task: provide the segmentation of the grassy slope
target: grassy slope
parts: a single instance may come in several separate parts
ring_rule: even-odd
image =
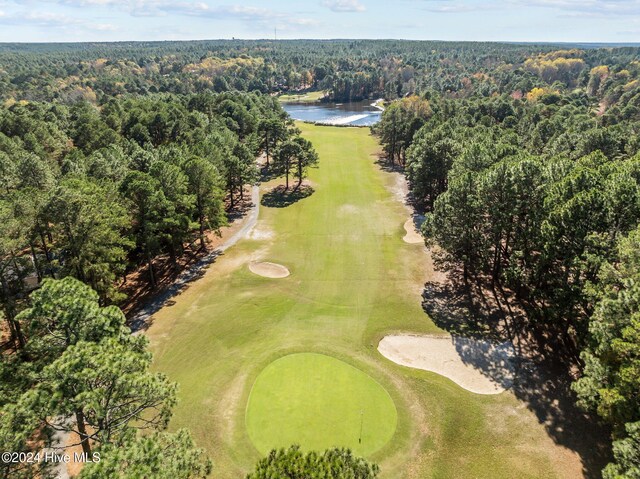
[[[272,363],[260,373],[251,391],[247,408],[246,421],[250,437],[260,452],[266,454],[273,448],[286,447],[296,442],[308,450],[322,450],[335,446],[349,447],[358,455],[369,454],[378,450],[391,439],[395,431],[397,414],[392,400],[384,388],[370,377],[350,365],[326,355],[311,353],[300,353],[283,357]]]
[[[320,101],[327,93],[324,91],[312,91],[307,93],[297,94],[284,94],[279,96],[278,99],[283,103],[312,103]]]
[[[389,331],[438,332],[420,306],[420,291],[430,264],[422,246],[402,242],[407,211],[386,188],[394,182],[392,175],[379,171],[373,163],[377,145],[367,130],[299,125],[305,136],[313,142],[320,155],[320,166],[309,177],[316,190],[312,196],[286,208],[262,208],[257,228],[263,240],[243,240],[212,265],[207,274],[176,299],[175,305],[160,310],[150,331],[156,367],[180,383],[180,400],[170,428],[188,427],[214,460],[216,478],[240,478],[260,456],[250,441],[245,425],[245,409],[251,387],[261,370],[278,357],[295,352],[316,352],[334,356],[363,370],[388,390],[398,409],[398,427],[391,442],[369,458],[380,462],[384,478],[476,478],[579,477],[579,470],[569,468],[557,458],[567,454],[553,444],[535,418],[512,395],[482,396],[467,392],[440,375],[399,367],[380,356],[375,348],[379,339]],[[285,265],[293,272],[287,279],[274,280],[258,277],[248,271],[246,264],[253,256]]]

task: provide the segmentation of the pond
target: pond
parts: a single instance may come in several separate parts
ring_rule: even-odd
[[[382,111],[379,107],[374,106],[372,99],[367,101],[343,103],[283,103],[283,108],[293,119],[297,120],[334,125],[369,126],[379,122]]]

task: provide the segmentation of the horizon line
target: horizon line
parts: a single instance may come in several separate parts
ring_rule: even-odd
[[[589,45],[593,46],[602,45],[640,47],[640,41],[552,41],[522,40],[456,40],[389,38],[283,38],[278,39],[270,38],[233,38],[188,39],[140,40],[115,40],[107,41],[103,40],[67,41],[0,41],[0,46],[7,45],[45,45],[102,44],[137,43],[177,43],[200,42],[232,42],[236,41],[257,42],[279,42],[310,41],[314,42],[363,41],[380,42],[385,41],[451,43],[483,43],[529,45]]]

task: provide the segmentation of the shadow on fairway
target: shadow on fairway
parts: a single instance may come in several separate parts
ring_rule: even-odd
[[[423,309],[437,325],[452,334],[458,353],[463,361],[512,390],[515,396],[531,410],[555,442],[576,452],[581,457],[585,478],[600,478],[602,469],[611,459],[610,445],[606,439],[611,435],[609,429],[595,417],[584,413],[576,404],[576,396],[570,388],[572,381],[570,366],[574,360],[569,354],[563,354],[565,347],[551,334],[538,333],[537,338],[527,333],[531,320],[512,293],[490,285],[487,281],[477,277],[464,280],[461,270],[451,269],[445,282],[426,282],[423,294]],[[504,365],[487,360],[487,355],[468,353],[464,341],[457,341],[456,336],[489,340],[495,343],[513,344],[516,359],[514,363],[515,380],[512,385],[507,383],[508,376],[501,373]]]
[[[310,185],[303,185],[298,188],[291,188],[287,191],[284,185],[280,185],[263,195],[261,202],[262,205],[266,207],[272,207],[279,208],[286,207],[299,201],[313,194],[315,190]]]
[[[386,172],[393,173],[404,173],[405,171],[404,166],[391,162],[388,158],[381,154],[375,162],[380,168],[382,170]]]

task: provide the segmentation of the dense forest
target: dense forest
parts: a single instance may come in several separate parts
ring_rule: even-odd
[[[603,472],[605,479],[640,478],[640,110],[640,50],[636,48],[561,48],[550,45],[384,41],[300,41],[228,41],[92,44],[0,44],[0,278],[5,353],[0,356],[0,450],[34,453],[49,443],[56,432],[75,434],[84,452],[102,451],[102,461],[85,468],[79,477],[206,477],[213,467],[186,431],[164,432],[176,400],[176,384],[150,369],[151,359],[144,336],[132,336],[119,306],[125,299],[121,280],[132,271],[144,271],[150,290],[157,285],[156,259],[162,256],[177,266],[179,258],[207,248],[206,234],[220,229],[247,199],[247,190],[264,174],[285,175],[287,190],[299,188],[308,168],[319,158],[279,105],[277,93],[324,89],[334,101],[385,97],[386,109],[373,131],[380,139],[389,165],[406,173],[415,207],[425,213],[423,232],[443,268],[499,291],[526,314],[526,323],[505,325],[513,338],[522,335],[565,367],[578,369],[573,387],[581,408],[598,414],[612,429],[613,459]],[[378,469],[340,449],[309,456],[292,447],[265,458],[250,477],[269,477],[269,471],[296,463],[359,477],[376,477]],[[37,463],[0,463],[2,477],[34,477]]]
[[[201,477],[212,468],[186,431],[164,434],[177,388],[162,375],[148,372],[151,359],[144,336],[132,337],[123,313],[116,305],[125,300],[121,281],[129,271],[144,270],[151,291],[158,285],[154,262],[161,255],[179,270],[178,259],[207,249],[206,233],[226,224],[261,173],[284,176],[298,178],[290,189],[297,190],[309,166],[317,161],[316,153],[289,120],[275,97],[239,92],[187,94],[155,94],[114,98],[98,107],[85,101],[66,103],[20,101],[0,110],[1,225],[0,229],[2,330],[5,350],[0,363],[0,448],[21,453],[40,450],[57,433],[75,434],[86,455],[98,447],[103,459],[96,467],[83,469],[83,477],[150,477]],[[40,465],[21,460],[1,464],[2,477],[33,477]],[[140,428],[156,432],[139,439],[134,432]],[[261,166],[255,159],[264,154]],[[91,369],[91,378],[82,372]]]
[[[391,104],[374,130],[382,140],[388,162],[405,170],[416,206],[426,214],[422,229],[428,245],[437,247],[436,256],[444,270],[460,270],[465,281],[485,283],[488,291],[499,291],[506,302],[525,311],[525,323],[504,325],[512,341],[519,335],[547,356],[583,371],[573,384],[580,406],[597,414],[612,427],[614,460],[604,471],[605,479],[640,477],[640,327],[637,319],[638,243],[640,230],[640,65],[636,50],[634,59],[608,51],[589,52],[570,50],[549,53],[524,60],[517,83],[515,71],[494,95],[460,99],[436,92],[405,98]]]
[[[72,102],[80,100],[101,104],[114,96],[129,94],[167,93],[184,94],[211,91],[222,92],[232,90],[272,93],[309,89],[329,91],[329,99],[344,101],[383,97],[390,99],[433,90],[454,97],[488,96],[518,90],[529,93],[534,87],[551,87],[555,83],[571,88],[588,82],[591,69],[600,66],[618,67],[622,70],[637,58],[637,48],[593,49],[559,52],[553,45],[530,45],[482,43],[428,42],[388,40],[264,41],[233,40],[229,41],[62,44],[0,44],[0,100],[15,100]]]

